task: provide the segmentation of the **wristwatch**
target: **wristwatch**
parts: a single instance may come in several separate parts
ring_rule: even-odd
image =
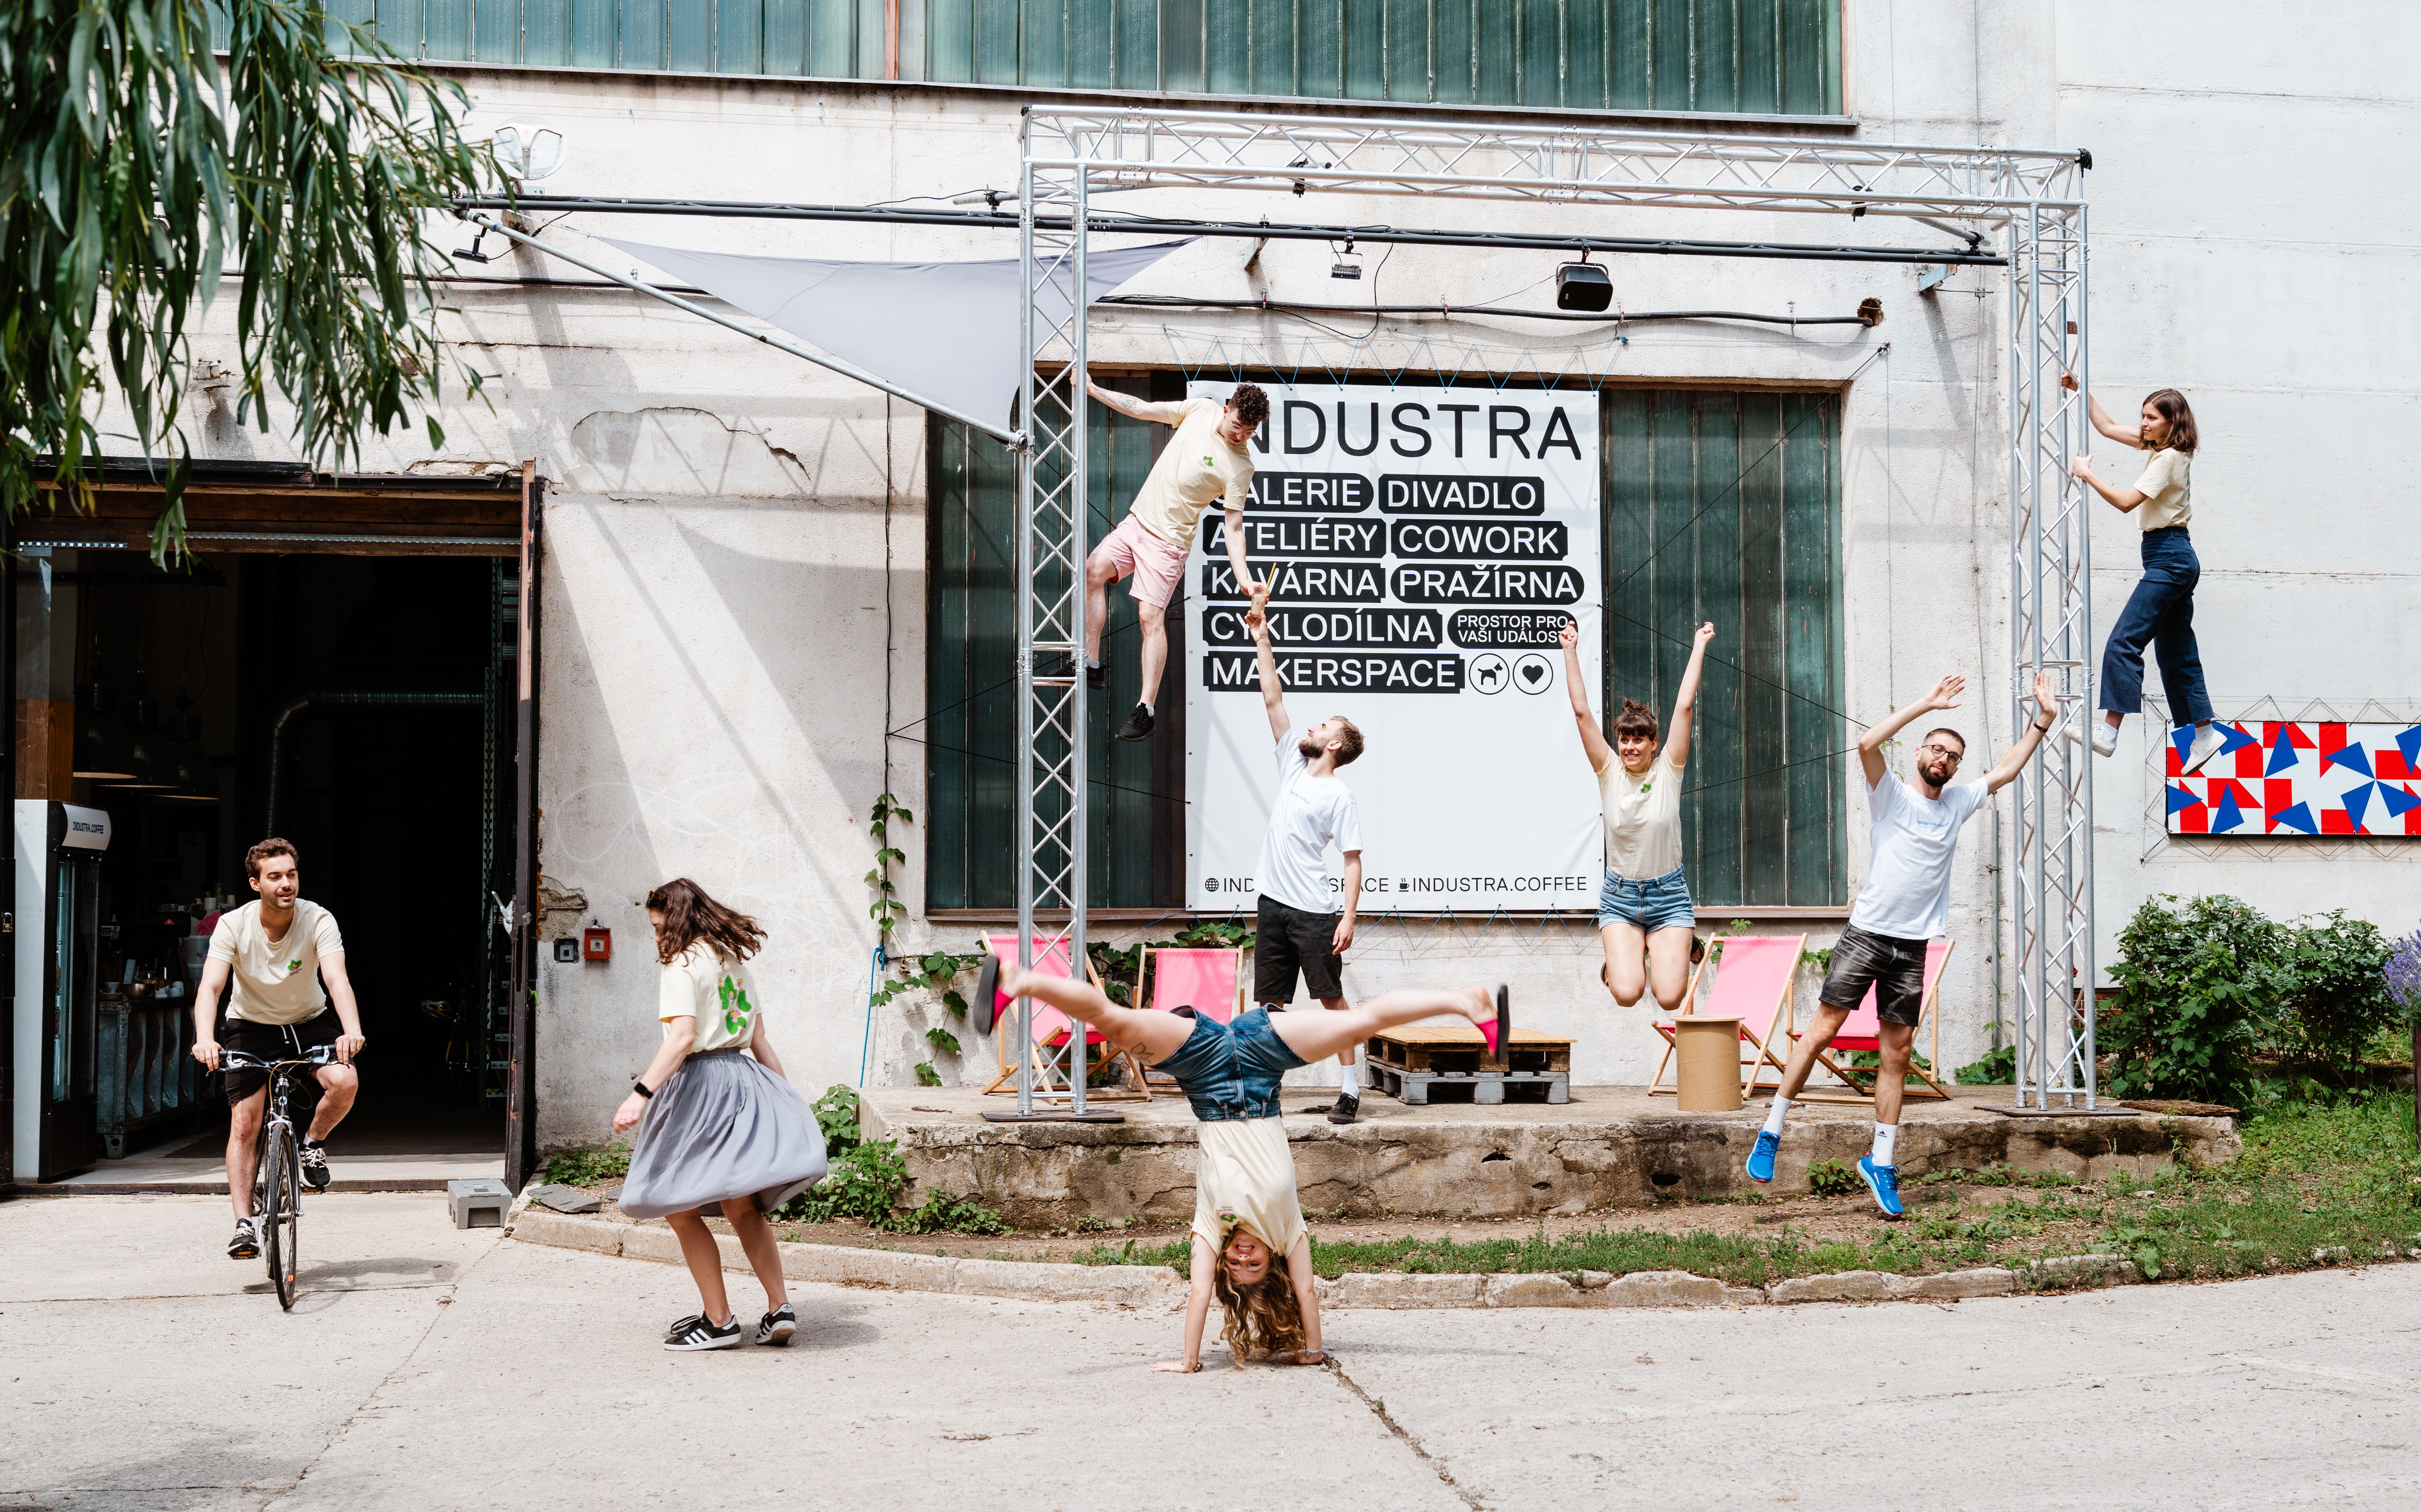
[[[641,1081],[634,1079],[633,1085],[633,1091],[646,1099],[652,1099],[655,1093]]]

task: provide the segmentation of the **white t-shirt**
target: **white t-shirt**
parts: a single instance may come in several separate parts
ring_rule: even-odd
[[[1849,923],[1868,932],[1903,940],[1925,941],[1946,935],[1951,870],[1960,828],[1989,802],[1990,794],[1980,780],[1946,787],[1939,800],[1928,800],[1900,778],[1887,773],[1870,791],[1871,851],[1867,877],[1854,903]]]
[[[2191,517],[2190,455],[2174,449],[2164,448],[2153,452],[2134,488],[2146,497],[2136,511],[2140,529],[2147,532],[2188,523]]]
[[[692,1053],[748,1043],[753,1037],[759,1005],[744,963],[729,959],[706,942],[698,941],[662,969],[659,1000],[659,1021],[688,1016],[695,1019]]]
[[[1342,912],[1341,894],[1327,872],[1324,851],[1332,840],[1341,853],[1362,850],[1354,795],[1340,778],[1313,776],[1295,739],[1282,741],[1276,751],[1280,784],[1257,870],[1258,894],[1307,912],[1328,914]]]
[[[1246,507],[1255,468],[1248,453],[1228,444],[1217,430],[1226,407],[1220,399],[1197,398],[1183,401],[1183,418],[1152,467],[1131,507],[1131,516],[1158,538],[1190,550],[1202,514],[1212,501],[1224,498],[1227,508],[1242,510]]]
[[[211,936],[208,959],[230,963],[227,1017],[251,1022],[276,1025],[298,1024],[318,1015],[328,1004],[318,976],[321,961],[345,955],[339,929],[330,912],[307,900],[297,898],[293,917],[282,937],[273,945],[260,920],[261,904],[257,900],[222,914]]]
[[[1633,775],[1623,764],[1618,753],[1610,755],[1605,768],[1598,773],[1604,827],[1606,870],[1613,876],[1633,881],[1651,881],[1666,875],[1683,864],[1679,817],[1683,769],[1668,761],[1660,750],[1644,775]]]

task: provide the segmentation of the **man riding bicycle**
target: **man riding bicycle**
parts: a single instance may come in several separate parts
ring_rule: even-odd
[[[299,857],[290,842],[273,836],[251,847],[245,857],[247,879],[259,899],[223,914],[215,927],[195,1005],[195,1057],[211,1071],[219,1069],[223,1047],[268,1062],[298,1057],[316,1046],[333,1046],[338,1062],[316,1070],[320,1092],[315,1115],[300,1147],[300,1173],[313,1190],[324,1189],[332,1180],[321,1142],[352,1107],[359,1079],[350,1063],[365,1043],[337,924],[328,911],[299,896]],[[264,1068],[229,1068],[225,1083],[231,1115],[226,1166],[230,1199],[239,1223],[226,1253],[235,1260],[257,1257],[260,1242],[252,1208],[260,1126],[268,1095],[269,1074]],[[223,1037],[215,1010],[232,983]]]

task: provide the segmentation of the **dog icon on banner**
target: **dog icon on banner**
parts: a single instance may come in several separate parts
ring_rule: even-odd
[[[1491,694],[1502,692],[1510,680],[1511,671],[1504,658],[1493,653],[1487,653],[1475,658],[1471,664],[1470,682],[1472,687],[1482,694]]]

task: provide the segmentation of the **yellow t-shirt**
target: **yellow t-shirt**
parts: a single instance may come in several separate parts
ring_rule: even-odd
[[[1184,414],[1135,497],[1130,513],[1154,537],[1190,550],[1205,507],[1224,495],[1227,509],[1244,509],[1255,468],[1246,453],[1228,444],[1216,429],[1226,405],[1213,398],[1183,400]]]
[[[1611,756],[1604,771],[1598,772],[1605,833],[1606,868],[1613,876],[1642,881],[1661,878],[1683,864],[1679,815],[1682,770],[1671,764],[1660,750],[1644,776],[1634,776],[1624,767],[1618,754]]]
[[[293,917],[282,937],[273,944],[260,920],[261,904],[257,900],[222,914],[213,931],[209,951],[210,959],[229,962],[228,1018],[278,1026],[298,1023],[319,1015],[328,1005],[318,975],[322,960],[344,956],[344,945],[334,916],[319,905],[298,897]]]
[[[695,1018],[692,1053],[751,1042],[759,1005],[743,963],[724,957],[711,945],[700,940],[662,969],[659,1000],[659,1021],[683,1017]]]
[[[2191,513],[2190,455],[2171,448],[2163,448],[2153,453],[2134,488],[2146,497],[2137,510],[2140,529],[2147,532],[2188,523]]]

